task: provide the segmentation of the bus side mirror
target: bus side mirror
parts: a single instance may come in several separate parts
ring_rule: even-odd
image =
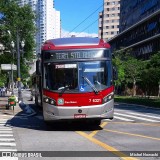
[[[113,79],[116,80],[118,79],[118,74],[117,69],[114,65],[113,68]]]
[[[41,60],[37,60],[36,63],[36,73],[37,75],[41,75]]]

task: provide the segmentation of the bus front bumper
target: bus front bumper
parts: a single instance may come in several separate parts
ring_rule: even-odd
[[[69,120],[78,119],[111,119],[113,118],[114,108],[114,100],[112,100],[104,104],[99,105],[87,106],[80,107],[72,106],[59,107],[45,103],[43,105],[43,112],[44,120],[47,121],[64,120],[71,119]]]

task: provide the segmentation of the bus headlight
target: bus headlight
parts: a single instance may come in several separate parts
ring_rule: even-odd
[[[49,98],[44,98],[44,102],[48,103],[49,102]]]
[[[112,91],[112,93],[103,98],[103,104],[106,103],[114,98],[114,93]]]
[[[44,102],[52,105],[56,105],[55,99],[54,101],[53,99],[46,97],[44,97],[43,100]]]

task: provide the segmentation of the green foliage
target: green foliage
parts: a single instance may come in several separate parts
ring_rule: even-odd
[[[33,59],[33,52],[35,47],[35,43],[34,38],[36,30],[34,23],[36,16],[29,5],[25,5],[24,7],[19,7],[16,2],[15,0],[1,0],[0,3],[0,13],[3,13],[4,17],[0,20],[0,42],[5,46],[5,50],[4,54],[0,55],[0,64],[9,64],[14,61],[13,60],[12,55],[13,51],[11,47],[11,41],[15,42],[15,46],[14,50],[15,56],[14,63],[16,64],[17,43],[17,39],[18,37],[21,42],[22,40],[26,43],[23,50],[23,54],[24,52],[23,59],[21,56],[21,71],[22,79],[24,79],[29,76],[29,72],[28,74],[29,69],[28,65],[25,64],[25,59],[29,61],[29,60]],[[20,52],[22,55],[22,49],[20,46]]]
[[[115,83],[117,87],[115,88],[124,88],[125,92],[129,86],[130,87],[132,88],[132,95],[136,95],[137,85],[138,87],[138,89],[145,94],[151,96],[149,95],[154,95],[158,93],[158,87],[160,83],[160,52],[159,52],[151,57],[150,60],[146,61],[139,60],[134,57],[130,54],[131,50],[125,51],[124,53],[124,50],[119,50],[114,53],[115,55],[115,59],[113,59],[113,63],[118,69],[118,79]]]
[[[150,60],[146,62],[145,68],[142,70],[141,79],[141,83],[140,83],[142,88],[144,92],[149,95],[154,95],[152,94],[158,93],[158,88],[160,81],[160,52],[157,52],[159,53],[153,55],[150,59]]]
[[[160,99],[151,99],[140,97],[134,97],[120,96],[115,96],[115,102],[127,103],[134,104],[142,105],[154,107],[160,108]]]

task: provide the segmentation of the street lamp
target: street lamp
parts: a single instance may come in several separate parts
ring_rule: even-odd
[[[23,101],[22,97],[21,86],[21,80],[20,65],[20,48],[19,43],[20,43],[18,31],[17,29],[16,41],[17,45],[17,74],[18,88],[18,102],[19,102]],[[23,50],[25,44],[24,41],[21,41],[21,46]]]
[[[12,40],[11,44],[12,50],[12,57],[11,70],[11,80],[12,86],[11,84],[12,90],[12,95],[14,95],[14,87],[13,76],[13,72],[14,58],[14,51],[13,50],[15,46],[14,42]]]

